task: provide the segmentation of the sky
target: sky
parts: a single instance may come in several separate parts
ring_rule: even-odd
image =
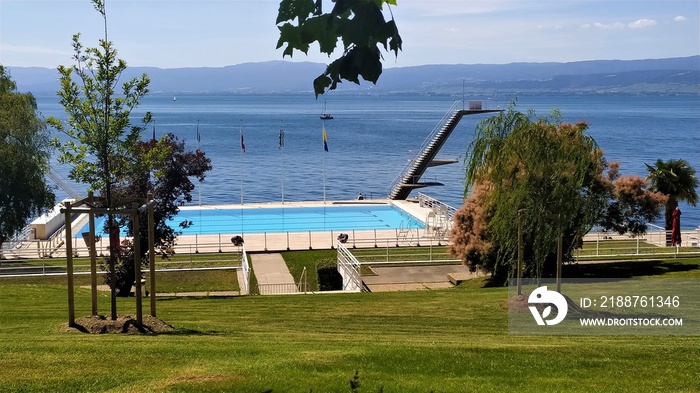
[[[429,64],[502,64],[516,62],[563,62],[619,59],[624,60],[691,56],[700,54],[700,0],[398,0],[398,5],[390,7],[403,41],[403,51],[397,56],[384,52],[385,67],[402,67]],[[151,66],[163,68],[196,67],[220,67],[250,62],[283,60],[282,48],[276,49],[279,32],[275,22],[280,0],[106,0],[109,37],[128,66]],[[54,68],[59,65],[72,65],[72,35],[79,32],[84,46],[95,47],[105,31],[102,19],[89,0],[0,0],[0,64],[7,66],[33,66]],[[313,46],[308,55],[298,52],[284,60],[328,63],[329,57],[318,53],[318,46]],[[324,10],[331,10],[331,0],[324,0]]]

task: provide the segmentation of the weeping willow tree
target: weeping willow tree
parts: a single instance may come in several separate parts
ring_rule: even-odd
[[[496,276],[510,275],[515,268],[518,245],[518,214],[524,215],[525,273],[539,278],[552,267],[559,237],[564,238],[564,248],[569,251],[597,221],[606,203],[604,195],[596,190],[605,164],[601,151],[593,138],[585,134],[587,126],[583,121],[573,125],[562,123],[560,113],[555,110],[547,117],[537,117],[534,111],[524,113],[516,111],[514,102],[506,111],[479,124],[466,161],[466,192],[475,185],[489,183],[491,191],[486,195],[485,208],[491,212],[488,224],[489,238],[493,246],[493,266],[488,266]]]

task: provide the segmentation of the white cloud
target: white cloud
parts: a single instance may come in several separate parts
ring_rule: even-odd
[[[684,22],[688,19],[684,16],[676,16],[674,19],[674,21],[679,22]]]
[[[605,30],[623,29],[624,28],[624,24],[620,22],[609,23],[607,24],[598,22],[594,22],[596,23],[590,24],[587,23],[581,26],[584,28],[595,28]]]
[[[645,28],[657,25],[656,21],[652,19],[640,19],[636,21],[629,23],[629,27],[633,29],[640,28]]]

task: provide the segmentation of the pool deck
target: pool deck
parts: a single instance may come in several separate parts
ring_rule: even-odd
[[[385,229],[369,230],[284,232],[280,233],[251,233],[243,234],[246,250],[267,252],[293,250],[332,249],[336,246],[338,235],[344,233],[348,235],[347,246],[355,248],[409,246],[420,244],[431,245],[446,244],[446,231],[436,231],[432,228],[411,228],[409,229]],[[243,205],[246,208],[271,208],[295,206],[304,207],[331,205],[379,205],[391,204],[412,215],[420,221],[425,222],[427,216],[432,210],[412,201],[372,200],[356,201],[347,201],[311,202],[266,203]],[[178,238],[178,244],[175,251],[181,253],[228,252],[240,251],[240,247],[234,247],[229,239],[236,234],[217,234],[215,235],[183,235]],[[214,205],[205,207],[209,209],[221,209],[242,208],[241,205]]]
[[[446,245],[449,232],[444,228],[427,227],[423,228],[383,229],[371,230],[283,232],[284,233],[248,233],[243,235],[247,252],[269,252],[293,250],[332,249],[336,247],[338,235],[343,232],[349,236],[346,246],[356,248],[414,246],[419,245]],[[282,202],[271,202],[244,204],[185,206],[180,210],[252,209],[267,208],[366,205],[393,205],[413,216],[424,223],[432,209],[420,205],[418,201],[408,200],[371,199],[367,200]],[[182,235],[178,237],[174,252],[178,254],[229,252],[239,252],[241,248],[232,245],[230,238],[241,233],[222,233],[210,235]],[[30,241],[23,245],[17,254],[21,258],[36,258],[49,253],[54,257],[65,257],[65,245],[58,241],[51,242],[45,241],[40,242]],[[79,232],[88,221],[85,213],[72,221],[73,245],[79,256],[87,256],[87,247]],[[98,254],[106,254],[108,250],[108,240],[104,236],[97,244]]]

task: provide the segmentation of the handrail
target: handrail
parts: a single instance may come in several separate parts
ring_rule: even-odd
[[[423,201],[424,204],[432,208],[434,206],[446,206],[449,219],[451,221],[455,212],[457,211],[457,208],[442,202],[425,194],[419,192],[417,196],[419,201]]]
[[[250,266],[248,260],[247,252],[244,244],[242,247],[242,259],[241,263],[243,279],[243,293],[250,294]]]
[[[424,140],[414,157],[407,162],[399,173],[392,182],[389,189],[389,195],[393,190],[402,180],[422,154],[433,139],[442,129],[449,118],[449,117],[453,115],[458,105],[462,101],[454,101],[452,105],[429,134]]]
[[[355,290],[362,291],[363,287],[361,275],[361,266],[359,262],[349,250],[341,242],[337,242],[337,264],[339,272],[343,278],[343,290]]]

